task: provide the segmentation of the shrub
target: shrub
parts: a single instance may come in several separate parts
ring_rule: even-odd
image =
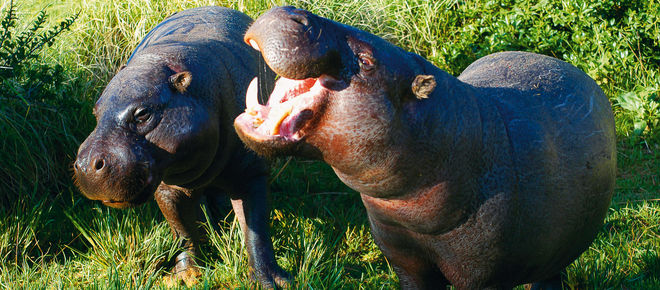
[[[646,87],[642,87],[629,92],[622,93],[615,98],[617,105],[625,111],[621,115],[621,122],[624,123],[632,124],[632,130],[628,130],[631,134],[631,141],[634,143],[640,140],[650,148],[649,141],[659,146],[660,141],[660,88]]]
[[[17,27],[16,9],[12,0],[5,10],[0,25],[0,131],[3,137],[0,141],[0,185],[5,193],[0,196],[0,210],[11,205],[11,201],[26,193],[37,193],[41,190],[57,190],[62,188],[55,186],[67,181],[68,170],[67,159],[63,153],[69,152],[74,141],[69,130],[72,114],[79,106],[75,100],[67,96],[70,78],[62,66],[49,64],[43,61],[40,53],[44,48],[53,44],[57,36],[70,28],[77,16],[70,17],[48,30],[43,27],[48,15],[43,9],[22,32]]]
[[[2,135],[0,142],[0,227],[4,229],[0,234],[0,259],[17,263],[36,260],[32,257],[44,258],[49,255],[42,250],[48,251],[61,235],[66,234],[62,226],[53,227],[58,211],[53,211],[53,196],[70,188],[70,166],[74,150],[79,142],[75,136],[80,134],[80,111],[90,107],[79,98],[72,98],[70,92],[75,79],[62,66],[49,63],[43,59],[43,50],[54,43],[57,37],[70,28],[78,16],[69,17],[50,28],[44,28],[47,18],[46,10],[41,10],[23,30],[19,28],[15,4],[11,0],[2,14],[0,25],[0,131]]]

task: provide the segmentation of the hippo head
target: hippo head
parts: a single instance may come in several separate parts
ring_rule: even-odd
[[[196,89],[194,74],[179,66],[163,65],[163,56],[145,54],[139,58],[131,60],[127,66],[119,71],[105,89],[94,108],[97,124],[96,128],[80,146],[74,166],[76,184],[87,198],[101,201],[108,206],[120,208],[136,206],[150,199],[161,182],[178,185],[185,184],[198,178],[210,164],[213,158],[199,152],[215,152],[218,145],[217,113],[208,111],[206,101],[189,94]]]
[[[366,146],[378,151],[376,146],[396,137],[396,126],[404,126],[402,122],[397,121],[406,104],[428,96],[435,86],[434,76],[424,74],[425,61],[419,56],[405,51],[380,38],[361,30],[317,16],[307,11],[289,7],[276,7],[259,17],[246,33],[244,40],[262,53],[266,62],[280,77],[266,105],[260,105],[256,98],[256,88],[251,85],[246,98],[247,110],[236,119],[234,124],[239,136],[247,146],[261,155],[270,156],[287,154],[324,159],[333,165],[329,160],[337,158],[350,159],[361,153],[358,149]]]

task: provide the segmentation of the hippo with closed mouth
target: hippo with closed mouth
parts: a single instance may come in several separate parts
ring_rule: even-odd
[[[87,198],[101,201],[106,205],[119,208],[138,206],[154,197],[176,237],[183,238],[185,250],[175,258],[174,273],[188,284],[194,283],[199,274],[194,259],[198,252],[199,237],[197,221],[201,195],[227,193],[244,234],[251,269],[255,278],[265,287],[288,284],[288,275],[276,264],[268,226],[267,185],[268,171],[263,160],[242,146],[232,126],[234,118],[244,110],[244,97],[250,81],[257,75],[262,60],[257,53],[241,40],[252,19],[236,10],[218,7],[203,7],[182,11],[169,17],[152,30],[138,46],[124,67],[110,81],[94,107],[97,124],[96,128],[80,146],[74,166],[76,183]],[[270,70],[262,73],[262,84],[272,86],[274,76]]]
[[[459,289],[508,288],[533,281],[538,288],[561,287],[560,272],[589,247],[602,224],[613,194],[616,162],[614,121],[609,101],[595,82],[574,66],[554,58],[526,52],[505,52],[489,55],[474,62],[456,79],[417,55],[403,50],[374,35],[292,7],[276,7],[258,18],[245,35],[245,41],[261,52],[266,62],[280,77],[266,106],[259,104],[254,93],[246,96],[247,111],[236,118],[234,125],[242,141],[263,156],[294,155],[321,159],[328,163],[343,182],[360,193],[367,212],[374,239],[398,275],[402,287],[416,289],[441,288],[451,283]]]

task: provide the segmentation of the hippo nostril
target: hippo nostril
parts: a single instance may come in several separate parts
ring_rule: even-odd
[[[105,164],[104,165],[104,160],[102,159],[97,159],[94,163],[94,169],[98,171],[102,169],[103,169],[103,168]]]
[[[295,12],[292,12],[291,17],[292,20],[304,26],[308,26],[309,24],[307,17],[303,15],[299,14]]]

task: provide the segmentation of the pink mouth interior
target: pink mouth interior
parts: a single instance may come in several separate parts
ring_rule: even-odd
[[[319,95],[324,88],[321,84],[322,77],[318,79],[312,78],[301,80],[294,80],[281,77],[276,83],[268,102],[265,106],[258,103],[258,97],[257,78],[253,79],[247,91],[246,102],[246,113],[253,116],[252,122],[252,126],[255,132],[261,135],[272,136],[279,136],[291,140],[298,140],[302,137],[300,131],[304,126],[308,120],[310,120],[314,113],[313,109]]]

